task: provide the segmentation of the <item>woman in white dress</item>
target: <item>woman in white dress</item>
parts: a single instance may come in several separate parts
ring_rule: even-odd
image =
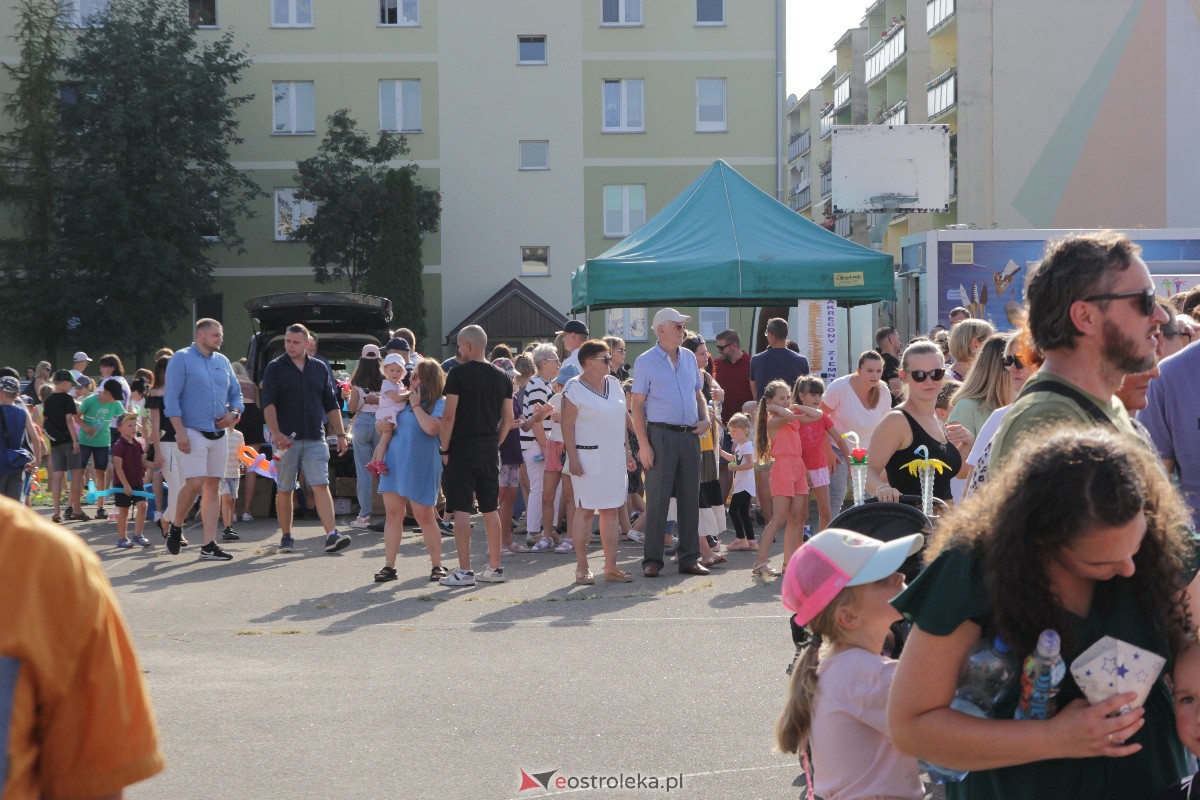
[[[628,418],[623,390],[618,380],[609,374],[612,358],[607,345],[601,340],[589,340],[579,347],[578,354],[583,373],[569,381],[564,389],[561,422],[564,444],[575,493],[575,519],[572,528],[577,559],[576,583],[588,585],[596,582],[587,563],[587,549],[593,514],[599,511],[601,543],[604,555],[604,579],[609,582],[630,582],[631,576],[616,566],[618,540],[617,513],[627,496],[627,472],[634,467],[626,433]]]

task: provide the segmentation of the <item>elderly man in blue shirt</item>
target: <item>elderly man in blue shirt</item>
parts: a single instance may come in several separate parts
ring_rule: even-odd
[[[219,513],[219,484],[225,473],[229,441],[226,430],[235,426],[244,410],[240,386],[227,358],[219,352],[223,342],[223,327],[216,319],[197,320],[193,344],[174,353],[168,365],[163,397],[165,413],[175,430],[180,474],[184,481],[183,487],[168,487],[176,494],[175,517],[170,523],[167,538],[167,547],[172,556],[179,553],[182,541],[182,524],[197,495],[201,495],[201,512],[205,542],[200,551],[200,560],[227,561],[233,558],[215,542]]]
[[[658,343],[636,359],[632,397],[634,428],[640,449],[639,458],[646,472],[645,482],[647,501],[643,570],[645,577],[657,577],[664,566],[664,537],[669,503],[673,492],[677,502],[679,571],[684,574],[707,575],[710,571],[701,564],[698,537],[699,512],[700,446],[698,437],[708,430],[711,422],[694,353],[680,346],[686,335],[684,325],[690,318],[671,308],[663,308],[655,314],[652,324]]]

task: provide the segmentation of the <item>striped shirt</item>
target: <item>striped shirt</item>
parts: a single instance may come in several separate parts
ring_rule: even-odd
[[[523,416],[530,418],[537,410],[541,406],[548,401],[552,393],[550,383],[535,374],[526,385],[523,404]],[[528,449],[537,440],[531,429],[530,433],[522,432],[520,436],[523,449]],[[552,423],[548,415],[542,423],[544,432],[550,434]]]

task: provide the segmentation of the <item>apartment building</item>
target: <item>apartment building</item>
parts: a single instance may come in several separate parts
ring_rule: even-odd
[[[306,246],[287,240],[288,232],[315,209],[294,198],[295,163],[315,153],[329,114],[344,106],[366,131],[390,130],[404,133],[421,182],[442,192],[442,229],[424,241],[426,316],[431,341],[421,344],[425,353],[441,353],[446,336],[514,277],[554,309],[568,310],[571,271],[637,228],[719,157],[772,195],[783,194],[778,73],[782,63],[783,2],[734,3],[729,0],[505,0],[237,0],[189,0],[190,17],[203,37],[232,30],[254,59],[239,90],[256,95],[240,112],[242,144],[232,158],[270,194],[255,219],[240,221],[245,253],[218,252],[213,295],[197,299],[197,313],[224,319],[230,353],[237,353],[251,331],[241,304],[248,296],[315,289]],[[592,328],[609,326],[637,339],[644,309],[621,309],[595,317]],[[718,331],[728,320],[728,310],[693,310]],[[68,0],[81,17],[108,0]],[[170,345],[184,344],[191,334],[185,320]],[[12,40],[0,40],[0,58],[15,58]],[[0,8],[0,29],[11,30],[12,10]],[[394,325],[411,320],[411,310],[399,308]]]

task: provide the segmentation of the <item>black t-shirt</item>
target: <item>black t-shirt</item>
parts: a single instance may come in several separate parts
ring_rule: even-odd
[[[477,361],[458,364],[447,376],[444,394],[458,396],[453,429],[449,447],[489,443],[498,447],[498,434],[504,403],[511,400],[513,392],[512,383],[506,374],[489,363]]]
[[[176,441],[175,429],[169,418],[165,412],[165,401],[163,395],[155,395],[151,394],[146,396],[145,403],[146,410],[158,409],[160,413],[160,433],[159,442],[172,443]]]
[[[78,410],[74,398],[65,392],[55,392],[46,399],[43,409],[43,428],[53,445],[71,443],[72,439],[68,427],[67,416],[77,414]]]

